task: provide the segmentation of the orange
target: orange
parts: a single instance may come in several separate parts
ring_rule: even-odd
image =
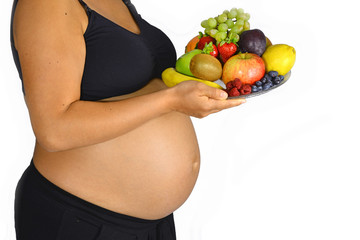
[[[188,42],[188,43],[185,48],[185,53],[189,52],[195,49],[200,39],[199,40],[199,35],[194,37]]]

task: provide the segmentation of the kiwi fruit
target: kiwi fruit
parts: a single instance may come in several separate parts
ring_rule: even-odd
[[[208,54],[197,54],[191,59],[190,64],[190,70],[195,77],[205,80],[211,81],[215,81],[221,78],[222,74],[222,65],[218,59]]]

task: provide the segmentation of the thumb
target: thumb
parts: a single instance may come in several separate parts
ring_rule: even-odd
[[[227,99],[228,95],[226,91],[219,89],[213,87],[207,86],[205,90],[204,88],[204,95],[210,98],[218,100],[223,100]]]

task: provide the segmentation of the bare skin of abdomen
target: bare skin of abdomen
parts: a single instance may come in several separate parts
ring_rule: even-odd
[[[109,210],[144,219],[157,219],[167,216],[181,206],[189,196],[195,184],[199,172],[200,158],[196,135],[190,117],[177,112],[172,112],[149,121],[137,128],[112,140],[90,146],[59,152],[48,152],[36,143],[34,158],[34,163],[39,172],[56,185],[76,196]],[[106,101],[115,101],[149,93],[166,88],[160,79],[154,79],[145,87],[134,93],[103,100]]]

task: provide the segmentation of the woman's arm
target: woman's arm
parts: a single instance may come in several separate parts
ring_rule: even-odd
[[[23,76],[25,91],[25,98],[34,132],[39,143],[49,151],[59,151],[86,146],[110,140],[136,128],[150,120],[172,111],[178,111],[192,116],[201,117],[220,110],[241,104],[241,101],[224,101],[223,91],[190,81],[176,87],[141,96],[114,102],[93,102],[80,100],[80,88],[86,52],[83,34],[86,27],[87,17],[78,1],[68,0],[19,0],[15,15],[14,29],[15,43],[19,54]]]

